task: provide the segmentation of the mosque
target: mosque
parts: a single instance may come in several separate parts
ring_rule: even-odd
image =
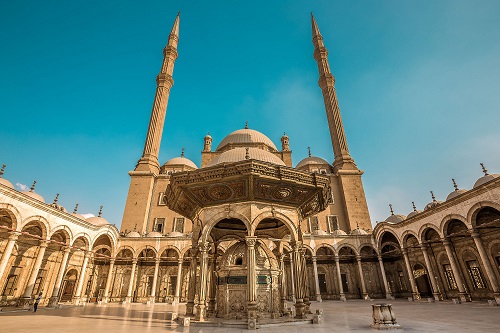
[[[153,302],[185,303],[187,315],[200,322],[211,318],[250,319],[290,317],[306,318],[312,301],[387,298],[427,299],[431,301],[458,299],[462,301],[485,300],[500,302],[500,176],[483,169],[484,173],[469,190],[455,188],[442,202],[434,198],[422,211],[415,209],[406,216],[394,213],[372,228],[360,170],[349,152],[335,89],[335,79],[330,70],[325,45],[316,21],[312,16],[312,38],[334,155],[333,163],[310,154],[293,167],[288,135],[282,135],[280,149],[265,135],[246,126],[229,134],[213,149],[212,137],[207,134],[204,138],[200,167],[181,154],[160,165],[158,157],[179,40],[180,17],[177,15],[165,48],[143,152],[134,170],[129,172],[131,180],[120,230],[102,217],[102,211],[95,217],[85,218],[77,212],[77,207],[71,212],[58,204],[58,197],[49,203],[35,191],[35,183],[29,191],[18,191],[4,176],[5,164],[0,173],[0,306],[26,306],[33,302],[35,296],[42,292],[42,306],[54,307],[61,304]]]

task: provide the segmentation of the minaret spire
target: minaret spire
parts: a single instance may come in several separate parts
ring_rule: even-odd
[[[156,79],[157,87],[153,105],[145,144],[143,154],[136,167],[136,171],[149,171],[155,174],[159,174],[159,165],[158,158],[160,146],[170,91],[174,83],[172,76],[175,62],[178,55],[177,48],[179,37],[180,11],[175,20],[168,38],[168,42],[163,51],[164,58],[161,69]]]
[[[324,45],[323,39],[313,14],[311,12],[312,26],[312,39],[314,46],[314,57],[317,63],[319,74],[319,79],[318,83],[322,91],[329,127],[335,159],[333,165],[336,170],[343,169],[358,170],[349,152],[343,125],[334,84],[335,84],[335,79],[331,72],[327,57],[328,52]]]

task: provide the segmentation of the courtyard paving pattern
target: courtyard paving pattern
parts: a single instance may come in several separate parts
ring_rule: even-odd
[[[84,307],[64,307],[57,309],[41,308],[35,313],[20,309],[4,308],[0,315],[0,332],[20,332],[55,333],[59,332],[72,333],[88,333],[163,332],[207,333],[218,333],[249,332],[248,330],[222,327],[181,327],[167,320],[172,312],[184,313],[184,305],[176,307],[166,304],[157,304],[153,305],[135,304],[123,306],[115,304],[105,306],[101,305],[88,305]],[[396,300],[391,301],[398,322],[404,329],[392,330],[388,332],[480,332],[495,331],[499,328],[500,306],[493,307],[484,302],[475,302],[463,304],[454,304],[450,302],[441,302],[433,303]],[[319,325],[301,325],[270,327],[257,329],[261,333],[273,332],[282,333],[365,332],[378,332],[368,326],[372,323],[371,303],[384,303],[376,300],[372,301],[353,300],[348,302],[328,301],[320,303],[312,302],[312,310],[324,309],[324,323]]]

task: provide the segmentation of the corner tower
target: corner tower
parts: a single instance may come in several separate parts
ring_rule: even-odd
[[[172,76],[175,62],[178,56],[177,47],[179,39],[179,33],[180,13],[178,13],[168,38],[168,42],[163,51],[164,58],[160,72],[156,78],[157,86],[143,152],[134,170],[129,173],[131,180],[122,222],[121,226],[121,230],[136,230],[140,232],[146,232],[154,189],[155,185],[155,181],[159,174],[160,166],[158,159],[162,135],[170,91],[174,83]]]
[[[334,154],[332,188],[337,201],[341,201],[346,219],[350,230],[358,228],[371,230],[372,228],[361,178],[363,171],[358,169],[353,159],[350,154],[348,147],[337,98],[335,86],[335,77],[331,74],[328,58],[328,53],[314,16],[311,13],[312,25],[312,40],[314,47],[314,58],[317,63],[319,75],[319,79],[318,83],[322,91],[332,144]]]

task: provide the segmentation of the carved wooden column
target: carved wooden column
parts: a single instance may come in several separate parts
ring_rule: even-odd
[[[427,244],[421,244],[420,247],[422,251],[427,270],[428,275],[431,283],[431,286],[433,294],[435,300],[438,301],[441,299],[441,295],[440,295],[438,286],[433,270],[429,256],[427,251],[428,247]]]
[[[81,270],[80,275],[78,279],[77,288],[75,294],[73,298],[75,304],[80,304],[82,301],[82,293],[84,281],[85,281],[86,271],[88,264],[89,260],[92,256],[92,252],[87,252],[84,257],[84,259]]]
[[[179,301],[180,303],[180,295],[182,284],[182,269],[183,259],[179,259],[178,262],[178,269],[177,276],[175,293],[174,300],[174,304],[177,304]]]
[[[248,289],[248,306],[247,304],[248,319],[257,319],[257,305],[256,301],[257,297],[256,284],[256,273],[255,250],[255,246],[257,241],[257,237],[251,236],[246,236],[247,254],[247,275],[248,279],[247,283]]]
[[[409,260],[408,251],[406,248],[402,248],[402,251],[406,267],[408,274],[408,276],[410,283],[412,291],[412,295],[413,299],[420,299],[420,295],[417,287],[413,273],[413,269],[412,268]]]
[[[190,249],[190,255],[191,259],[190,266],[190,275],[188,291],[188,300],[186,306],[186,315],[193,315],[194,311],[194,306],[195,306],[194,302],[196,294],[196,280],[197,264],[197,260],[198,250],[194,247]]]
[[[385,291],[386,295],[386,299],[392,299],[392,296],[389,290],[388,282],[387,279],[383,262],[383,260],[382,256],[379,255],[378,258],[379,263],[382,277]]]
[[[109,303],[109,293],[113,279],[113,272],[115,261],[115,259],[110,259],[110,264],[107,279],[105,289],[103,295],[103,302],[107,303],[108,301]]]
[[[304,285],[303,281],[300,281],[302,276],[301,254],[302,246],[302,242],[297,241],[292,244],[293,250],[292,254],[293,260],[294,274],[294,280],[296,301],[295,302],[296,314],[296,318],[305,318],[306,314],[305,312],[304,295],[305,294]]]
[[[31,299],[31,296],[33,292],[33,290],[38,274],[46,249],[48,245],[47,241],[43,240],[41,241],[40,241],[38,253],[31,271],[30,274],[28,281],[27,286],[23,295],[23,299],[27,300]]]
[[[197,307],[197,312],[194,318],[198,321],[204,321],[206,316],[206,303],[207,280],[208,252],[210,249],[210,244],[207,242],[204,243],[199,245],[200,257],[200,279],[199,286],[200,284],[199,293],[199,301]]]
[[[339,256],[337,255],[335,255],[335,260],[337,273],[338,279],[338,283],[340,298],[341,301],[346,301],[346,298],[343,289],[341,273],[340,267],[340,263]]]
[[[127,303],[131,303],[133,300],[133,291],[135,284],[135,278],[137,263],[137,259],[133,259],[132,264],[130,279],[129,285],[128,288],[126,300]]]
[[[315,284],[315,291],[316,301],[321,302],[322,302],[320,290],[319,281],[317,264],[317,260],[316,256],[313,256],[312,258],[314,274]]]
[[[444,247],[448,257],[457,286],[459,290],[460,297],[463,302],[466,302],[469,298],[464,286],[464,284],[461,275],[452,250],[450,242],[448,239],[444,239],[443,242]]]
[[[12,253],[15,243],[18,239],[18,235],[16,234],[11,234],[2,255],[0,262],[0,281],[4,281],[2,279],[7,265]]]
[[[356,259],[357,263],[359,272],[360,280],[362,295],[363,299],[369,299],[369,296],[366,289],[366,284],[365,284],[363,272],[362,267],[361,256],[357,254]]]
[[[156,300],[156,292],[158,276],[160,260],[161,259],[157,258],[155,260],[155,266],[153,280],[151,292],[151,302],[153,302],[153,304]]]
[[[475,229],[471,235],[475,243],[477,249],[486,272],[487,277],[490,283],[496,301],[500,304],[500,293],[498,283],[494,272],[490,262],[488,258],[488,255],[484,248],[480,235]]]
[[[53,306],[57,305],[58,301],[58,297],[61,285],[65,274],[66,266],[69,256],[70,252],[70,248],[66,247],[64,250],[62,259],[60,264],[53,291],[52,290],[52,295],[49,301],[49,306]]]
[[[296,303],[295,286],[295,278],[294,269],[293,258],[293,252],[291,252],[289,253],[290,265],[290,273],[291,289],[290,287],[292,302]]]

